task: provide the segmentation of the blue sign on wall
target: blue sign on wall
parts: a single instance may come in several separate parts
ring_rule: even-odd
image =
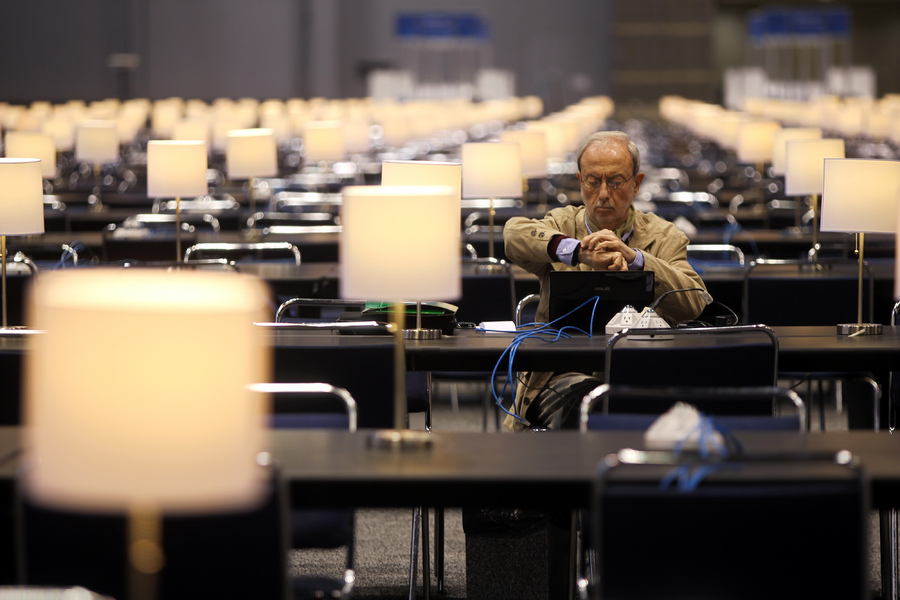
[[[459,38],[472,40],[477,39],[485,39],[489,37],[488,23],[478,15],[467,13],[459,14],[451,13],[430,12],[426,13],[399,13],[395,20],[395,35],[400,38],[433,39]]]

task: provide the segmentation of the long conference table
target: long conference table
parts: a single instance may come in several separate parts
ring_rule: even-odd
[[[405,451],[372,445],[370,430],[354,432],[321,430],[296,431],[272,431],[268,449],[279,464],[294,506],[320,506],[324,498],[329,506],[364,507],[523,507],[569,509],[589,509],[597,464],[607,456],[624,448],[645,448],[641,432],[594,432],[583,434],[574,431],[519,434],[452,432],[433,432],[429,446]],[[877,432],[853,431],[803,434],[788,432],[740,432],[738,436],[747,455],[772,457],[849,450],[859,458],[870,482],[872,507],[880,510],[882,522],[882,553],[882,586],[884,598],[897,598],[896,577],[896,510],[900,505],[900,436]],[[17,427],[0,427],[0,529],[9,541],[0,548],[0,581],[14,583],[13,514],[12,499],[21,456],[21,430]]]

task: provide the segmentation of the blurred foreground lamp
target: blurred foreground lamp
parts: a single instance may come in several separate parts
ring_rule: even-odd
[[[88,202],[96,209],[102,209],[100,176],[103,163],[113,163],[119,160],[119,137],[115,122],[111,121],[83,121],[77,126],[75,140],[75,157],[76,161],[93,164],[95,184],[94,192]]]
[[[35,281],[29,306],[29,324],[45,333],[34,336],[26,360],[26,417],[23,480],[25,493],[37,503],[58,509],[128,514],[131,597],[151,598],[155,595],[156,575],[164,563],[160,538],[162,514],[211,513],[247,510],[262,501],[265,485],[255,458],[264,449],[266,409],[261,398],[247,386],[271,379],[271,359],[265,335],[253,322],[266,317],[267,293],[258,279],[236,274],[126,269],[49,272]],[[168,361],[162,369],[154,366],[177,349],[191,359]],[[96,365],[102,365],[104,376],[99,376]]]
[[[522,164],[518,144],[509,142],[488,142],[486,143],[467,143],[462,145],[461,155],[462,161],[462,198],[489,198],[489,258],[495,258],[494,198],[522,198]]]
[[[858,290],[858,312],[857,323],[838,324],[838,333],[847,335],[882,334],[882,326],[878,323],[863,323],[863,291],[864,233],[894,233],[897,220],[897,208],[900,201],[900,161],[865,159],[824,159],[824,182],[821,225],[822,231],[848,232],[858,234],[859,285]]]
[[[7,158],[38,158],[41,162],[41,172],[43,180],[51,180],[55,178],[57,173],[57,160],[55,139],[50,134],[33,132],[11,131],[6,133],[5,142],[5,152]],[[52,187],[47,190],[52,191]]]
[[[248,194],[251,217],[255,212],[255,197],[254,193],[255,179],[261,177],[274,177],[278,175],[277,149],[274,130],[265,128],[229,130],[226,137],[226,157],[227,177],[231,180],[248,180]]]
[[[340,271],[342,297],[394,302],[394,320],[397,325],[395,359],[395,425],[397,430],[405,428],[407,405],[405,389],[405,359],[403,347],[403,327],[405,323],[405,302],[419,302],[424,298],[456,299],[461,296],[460,221],[460,203],[457,189],[447,186],[346,186],[343,191],[342,219],[343,223],[340,246]],[[418,329],[406,335],[417,338],[422,316],[417,313]]]
[[[150,140],[147,145],[147,195],[152,198],[176,198],[176,261],[182,261],[181,244],[180,199],[184,196],[191,197],[202,196],[207,193],[207,150],[204,141],[164,141]]]
[[[788,140],[785,145],[785,193],[789,196],[810,196],[812,244],[809,254],[810,260],[817,260],[819,251],[817,218],[818,214],[818,199],[823,192],[823,180],[824,162],[826,158],[845,158],[844,139],[809,139],[807,140]]]
[[[23,330],[20,328],[9,328],[7,321],[7,260],[6,235],[28,235],[44,233],[43,193],[41,161],[36,158],[1,158],[0,163],[0,259],[2,274],[2,332],[9,333]]]

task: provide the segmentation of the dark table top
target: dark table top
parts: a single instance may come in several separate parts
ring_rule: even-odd
[[[429,447],[404,451],[371,446],[371,431],[272,430],[269,448],[291,489],[293,505],[315,506],[324,502],[331,506],[384,507],[414,506],[587,508],[596,467],[604,457],[623,448],[644,448],[642,432],[594,432],[583,434],[574,431],[529,433],[432,432]],[[854,431],[800,434],[791,432],[740,432],[738,436],[747,455],[770,456],[793,453],[850,451],[859,457],[871,481],[873,508],[900,507],[900,436],[884,432]],[[0,480],[16,478],[19,460],[20,427],[0,427]]]

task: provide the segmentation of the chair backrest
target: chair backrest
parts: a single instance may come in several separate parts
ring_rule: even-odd
[[[745,256],[742,250],[736,246],[729,244],[688,244],[687,249],[687,258],[692,267],[701,275],[708,269],[714,269],[718,267],[735,268],[745,267]]]
[[[768,325],[835,325],[839,323],[855,322],[858,314],[859,266],[856,261],[803,261],[752,261],[745,274],[744,283],[742,321],[746,323],[764,323]],[[870,322],[873,317],[874,280],[867,266],[863,267],[863,322]]]
[[[776,385],[778,345],[774,332],[767,327],[759,325],[651,330],[630,329],[619,332],[611,337],[606,351],[605,382],[615,385],[643,386],[649,383],[656,386],[691,387],[771,387]]]
[[[206,213],[194,213],[182,214],[179,219],[173,214],[148,214],[142,213],[129,216],[123,222],[121,227],[128,229],[141,228],[162,231],[174,231],[177,219],[182,222],[182,229],[203,231],[219,232],[221,228],[218,219],[213,215]]]
[[[357,430],[357,404],[347,390],[324,383],[260,383],[250,387],[255,391],[271,395],[272,410],[270,424],[272,428],[285,429],[307,429],[320,428]]]
[[[301,265],[301,253],[295,245],[288,242],[255,242],[237,243],[206,242],[195,244],[186,249],[184,257],[185,263],[197,260],[215,258],[223,258],[235,261],[270,261],[275,260],[292,262],[297,265]]]
[[[581,401],[579,427],[582,432],[606,430],[647,430],[660,415],[679,402],[692,405],[705,415],[714,416],[715,422],[730,431],[757,430],[778,430],[807,432],[808,408],[794,390],[778,387],[702,388],[632,386],[602,384],[587,394]]]
[[[158,575],[159,597],[176,599],[211,598],[264,598],[283,600],[287,586],[287,540],[285,488],[274,470],[269,475],[269,487],[262,506],[241,512],[163,517],[162,538],[165,566]],[[22,573],[24,583],[31,585],[62,586],[81,586],[113,598],[128,598],[127,519],[121,515],[83,513],[46,508],[19,496],[19,543],[22,550]]]
[[[622,450],[605,458],[600,464],[593,494],[591,543],[596,551],[599,574],[593,597],[642,599],[667,598],[793,599],[803,597],[866,598],[868,577],[866,536],[869,507],[867,475],[848,451],[827,455],[764,457],[739,456],[732,460],[681,457],[669,453]],[[667,479],[677,475],[676,482],[666,486]]]
[[[511,266],[508,262],[494,258],[463,258],[462,298],[457,302],[458,308],[456,317],[459,322],[509,321],[514,320],[515,308],[515,282]]]
[[[258,324],[262,326],[270,325],[276,330],[282,330],[291,337],[279,343],[277,332],[274,347],[274,381],[282,383],[314,383],[325,381],[348,391],[358,404],[358,426],[362,428],[394,428],[395,400],[394,396],[395,380],[395,344],[393,336],[349,336],[333,335],[332,326],[339,328],[343,325],[350,329],[361,327],[371,333],[379,328],[385,332],[384,326],[373,322],[359,324],[351,322],[346,324],[312,323],[288,323]]]

